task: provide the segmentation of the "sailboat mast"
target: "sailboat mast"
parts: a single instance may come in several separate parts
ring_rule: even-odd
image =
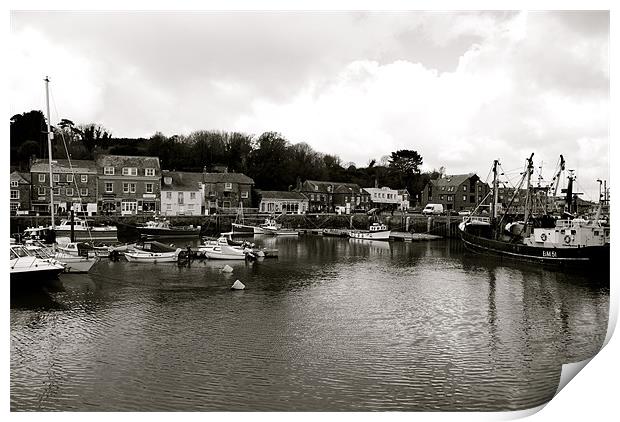
[[[51,131],[50,115],[49,96],[49,78],[46,76],[44,80],[45,81],[46,99],[47,123],[47,130],[48,150],[49,172],[50,199],[51,226],[52,229],[55,229],[54,207],[53,192],[53,183],[52,160],[52,145],[51,141],[53,135]]]
[[[529,218],[531,203],[532,201],[530,189],[531,187],[531,176],[533,172],[533,157],[534,153],[532,153],[528,160],[527,168],[526,173],[527,178],[526,193],[526,201],[524,213],[524,226],[526,226]]]
[[[498,187],[497,168],[499,164],[499,160],[494,160],[493,169],[493,198],[491,206],[491,216],[493,220],[495,220],[497,216],[497,209],[498,191]]]

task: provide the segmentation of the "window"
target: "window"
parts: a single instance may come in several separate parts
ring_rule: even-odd
[[[113,193],[114,190],[113,189],[114,184],[111,182],[105,182],[105,192],[108,193]]]
[[[190,192],[190,199],[196,199],[196,193],[194,192]]]
[[[248,198],[248,193],[247,191],[243,191],[242,193],[241,191],[241,198]]]
[[[66,182],[73,182],[73,175],[71,174],[67,174],[66,177]]]
[[[123,192],[126,193],[135,193],[136,191],[136,183],[130,183],[124,182],[123,185]]]
[[[453,200],[453,195],[447,195],[447,200],[448,202],[452,202]]]
[[[60,195],[60,191],[61,192],[59,187],[55,187],[57,188],[53,188],[53,195]]]
[[[10,193],[10,199],[19,199],[19,191],[17,190],[11,190]]]
[[[442,186],[441,189],[443,191],[445,191],[445,186]]]
[[[145,192],[148,193],[153,193],[153,183],[146,183],[145,186]]]
[[[87,183],[88,181],[88,175],[81,175],[81,182],[83,183]]]
[[[184,196],[183,192],[178,192],[178,196],[177,200],[178,204],[184,204]]]
[[[194,208],[194,204],[188,204],[187,207],[188,210],[193,210]]]
[[[166,191],[166,199],[172,199],[172,192],[168,191],[167,193]]]
[[[132,168],[124,167],[122,169],[122,175],[138,176],[137,175],[137,168],[133,167]]]
[[[463,195],[463,201],[467,201],[467,195]]]
[[[166,208],[168,211],[172,210],[172,204],[168,203],[166,206]]]
[[[41,182],[45,182],[46,178],[45,179],[45,174],[39,174],[38,177],[38,181]]]
[[[88,194],[88,188],[81,188],[80,191],[80,195],[83,196],[87,196]]]
[[[113,175],[115,174],[115,170],[114,167],[104,167],[104,175]]]
[[[136,213],[137,209],[137,202],[122,202],[121,205],[121,212],[125,214],[130,213]]]
[[[66,188],[65,192],[67,196],[73,196],[73,188]]]
[[[19,204],[17,203],[10,203],[10,211],[17,211],[19,207]]]
[[[232,189],[232,183],[225,183],[225,189],[230,190]]]
[[[146,168],[145,171],[145,176],[155,176],[155,169],[153,168]]]
[[[442,201],[444,200],[444,195],[440,195],[439,197],[441,202]]]
[[[18,187],[18,182],[16,181],[11,181],[10,184],[11,187]]]
[[[46,194],[46,188],[44,187],[38,187],[38,195],[42,196]]]
[[[60,179],[59,174],[53,174],[53,182],[59,182]]]
[[[467,186],[464,185],[463,187],[463,191],[465,191],[466,193],[467,189]]]

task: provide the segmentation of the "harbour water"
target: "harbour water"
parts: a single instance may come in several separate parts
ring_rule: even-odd
[[[551,399],[558,385],[561,364],[591,358],[600,348],[606,333],[609,301],[609,276],[549,271],[530,264],[504,263],[466,252],[457,240],[411,243],[370,242],[306,236],[298,238],[255,238],[260,245],[279,249],[279,258],[254,262],[194,261],[188,266],[101,261],[87,275],[65,275],[53,286],[11,292],[10,400],[12,410],[123,411],[219,410],[348,411],[395,410],[513,410],[533,407]],[[236,278],[247,286],[242,292],[229,290]],[[219,272],[226,263],[234,268],[232,275]]]

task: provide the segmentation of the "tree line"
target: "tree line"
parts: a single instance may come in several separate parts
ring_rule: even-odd
[[[97,154],[141,155],[159,156],[162,169],[181,171],[212,171],[217,166],[226,166],[228,171],[243,173],[254,179],[256,188],[266,190],[292,190],[299,180],[327,180],[337,182],[356,183],[362,187],[385,186],[396,189],[407,188],[413,201],[420,192],[428,180],[438,177],[438,171],[421,173],[423,158],[416,150],[402,150],[394,151],[378,160],[372,158],[365,167],[358,167],[353,163],[343,163],[340,157],[315,151],[311,146],[304,142],[293,143],[277,132],[265,132],[257,136],[239,132],[201,130],[185,135],[166,136],[159,132],[148,138],[129,138],[115,137],[100,124],[76,124],[67,118],[53,125],[53,157],[77,159],[94,159]],[[32,111],[12,116],[10,123],[11,166],[26,171],[32,158],[46,158],[48,154],[45,118],[42,111]]]

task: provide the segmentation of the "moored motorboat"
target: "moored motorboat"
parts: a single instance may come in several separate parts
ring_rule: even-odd
[[[349,236],[354,239],[371,240],[389,240],[391,232],[385,224],[380,224],[376,222],[371,224],[368,230],[353,230],[349,231]]]
[[[169,222],[165,220],[155,220],[149,221],[142,226],[135,226],[135,228],[139,233],[141,238],[153,240],[154,239],[177,238],[196,238],[200,236],[201,226],[171,226]]]
[[[41,282],[56,279],[58,275],[65,270],[64,265],[54,260],[42,258],[32,252],[27,250],[23,245],[13,243],[10,247],[10,277],[11,283],[18,282]]]
[[[145,242],[142,244],[137,244],[132,248],[125,251],[124,255],[128,262],[152,263],[169,262],[174,262],[178,261],[179,255],[182,251],[181,248],[174,248],[158,242]]]

